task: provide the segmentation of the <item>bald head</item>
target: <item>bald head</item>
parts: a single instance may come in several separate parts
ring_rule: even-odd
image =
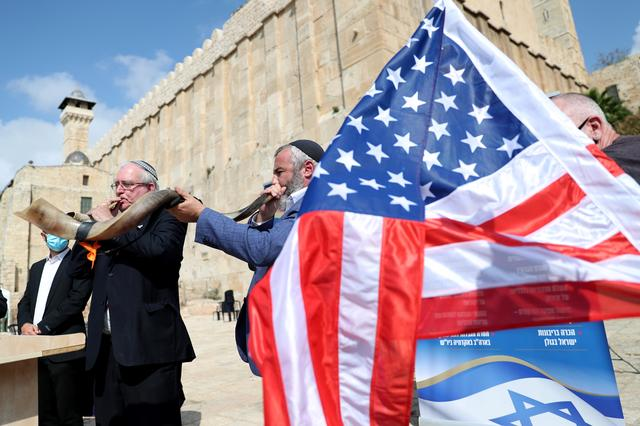
[[[565,93],[552,97],[551,100],[568,116],[578,125],[584,121],[588,116],[596,116],[601,118],[606,123],[606,118],[604,113],[597,103],[589,97],[578,93]]]
[[[608,122],[604,113],[597,103],[588,96],[578,93],[567,93],[554,96],[551,99],[555,105],[571,119],[576,127],[577,127],[602,149],[611,144],[619,136]]]

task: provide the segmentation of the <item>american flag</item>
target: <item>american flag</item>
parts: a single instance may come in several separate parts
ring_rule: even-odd
[[[362,424],[407,425],[411,398],[416,339],[476,331],[640,314],[640,266],[637,248],[640,225],[634,220],[640,188],[564,117],[518,68],[472,27],[450,0],[438,2],[404,46],[387,65],[345,121],[321,161],[303,201],[302,210],[276,263],[250,295],[250,351],[263,375],[265,418],[266,424]]]

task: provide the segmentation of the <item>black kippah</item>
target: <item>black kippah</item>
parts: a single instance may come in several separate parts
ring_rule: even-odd
[[[150,164],[143,160],[131,160],[130,162],[135,164],[137,165],[153,176],[153,178],[157,180],[158,179],[156,170]]]
[[[319,162],[324,153],[323,148],[317,143],[311,140],[301,139],[289,143],[288,145],[296,147],[312,159],[317,162]]]

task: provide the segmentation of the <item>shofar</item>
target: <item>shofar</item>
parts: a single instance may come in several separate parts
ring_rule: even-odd
[[[167,189],[147,193],[133,204],[122,214],[104,222],[87,221],[88,216],[77,213],[66,214],[45,200],[39,199],[32,203],[30,207],[14,214],[31,223],[46,232],[69,240],[90,241],[108,240],[124,233],[135,227],[147,216],[159,208],[171,208],[183,200],[175,191]],[[249,216],[258,210],[260,206],[271,199],[269,195],[263,194],[247,207],[236,212],[228,214],[234,221],[239,221]]]

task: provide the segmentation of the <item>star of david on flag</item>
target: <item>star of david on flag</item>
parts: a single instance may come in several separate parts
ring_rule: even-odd
[[[314,173],[297,220],[282,251],[271,270],[249,295],[250,353],[263,375],[265,424],[364,424],[407,425],[409,417],[416,339],[494,329],[640,315],[640,225],[636,219],[640,187],[586,138],[511,61],[474,29],[450,0],[439,1],[398,53],[388,63],[343,124]]]

